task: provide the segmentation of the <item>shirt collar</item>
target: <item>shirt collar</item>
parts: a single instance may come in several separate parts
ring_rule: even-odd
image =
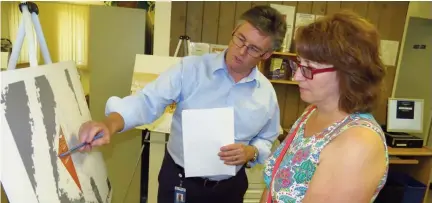
[[[219,70],[223,69],[228,73],[227,65],[225,61],[225,57],[227,50],[226,48],[224,51],[220,53],[216,56],[216,60],[212,68],[213,73],[214,73]],[[250,74],[246,77],[241,80],[240,83],[254,82],[258,85],[259,85],[259,81],[258,79],[259,75],[258,72],[258,68],[256,65],[252,70]]]

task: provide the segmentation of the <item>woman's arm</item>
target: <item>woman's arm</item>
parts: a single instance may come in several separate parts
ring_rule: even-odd
[[[262,196],[260,202],[261,203],[266,203],[268,197],[268,193],[267,190],[268,192],[267,188],[265,188],[262,194]]]
[[[382,139],[374,132],[368,129],[361,127],[352,127],[341,134],[326,147],[322,152],[320,158],[320,163],[315,172],[305,196],[303,203],[344,203],[348,202],[353,203],[369,203],[375,192],[387,168],[385,151]]]

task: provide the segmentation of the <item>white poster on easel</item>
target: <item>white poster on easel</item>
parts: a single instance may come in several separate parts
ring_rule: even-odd
[[[88,153],[75,152],[62,158],[58,155],[81,143],[78,137],[80,126],[91,118],[77,70],[74,61],[59,63],[15,70],[4,71],[0,73],[1,79],[1,93],[2,100],[0,104],[1,133],[0,135],[2,152],[7,152],[7,156],[2,156],[1,180],[8,199],[12,202],[45,202],[54,203],[75,202],[79,203],[92,202],[100,202],[107,203],[111,202],[112,188],[101,152],[94,150]]]
[[[133,76],[132,81],[131,94],[136,94],[149,83],[157,79],[158,76],[181,61],[181,57],[160,56],[152,55],[147,55],[137,54],[136,57]],[[139,129],[148,129],[151,131],[166,133],[170,133],[173,114],[175,109],[175,104],[170,104],[166,109],[163,115],[155,121],[153,123],[137,127]]]

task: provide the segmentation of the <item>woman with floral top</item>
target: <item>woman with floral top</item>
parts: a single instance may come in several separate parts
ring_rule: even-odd
[[[301,99],[310,105],[293,125],[286,138],[265,163],[264,178],[267,187],[263,193],[261,203],[285,202],[291,203],[361,203],[372,202],[385,184],[388,170],[388,155],[384,134],[380,126],[374,119],[371,113],[378,100],[382,82],[385,75],[385,68],[380,58],[379,51],[379,37],[376,28],[364,19],[351,12],[345,11],[321,18],[309,25],[299,28],[296,32],[295,41],[298,57],[297,66],[294,78],[299,84]]]

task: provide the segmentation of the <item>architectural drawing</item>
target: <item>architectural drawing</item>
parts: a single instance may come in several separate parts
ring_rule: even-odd
[[[1,181],[10,202],[91,203],[104,203],[111,202],[112,189],[110,184],[102,154],[97,151],[86,153],[75,152],[71,155],[61,158],[57,156],[79,143],[78,134],[80,125],[91,118],[74,62],[63,62],[42,66],[1,72],[1,95],[0,99],[1,139],[2,156]]]

